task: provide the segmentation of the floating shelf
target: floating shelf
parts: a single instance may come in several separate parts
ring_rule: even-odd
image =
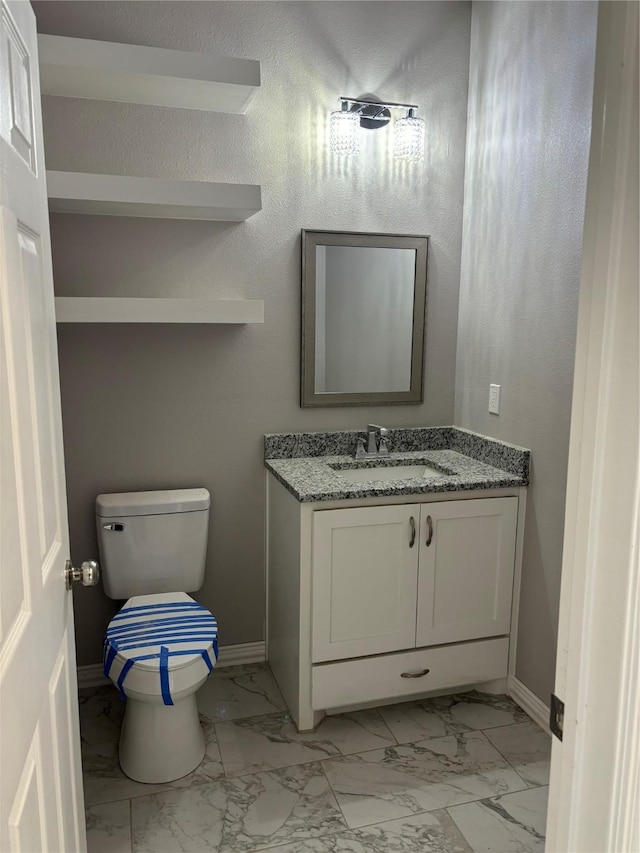
[[[235,300],[166,298],[145,298],[55,297],[56,319],[58,323],[187,323],[210,324],[214,323],[231,324],[264,323],[264,301],[236,299]]]
[[[243,114],[260,86],[260,65],[258,61],[205,54],[44,34],[39,34],[38,41],[41,90],[43,94],[81,98],[147,104],[228,113]]]
[[[68,172],[47,171],[47,185],[50,211],[83,214],[217,221],[244,221],[261,209],[261,189],[259,185],[251,185],[171,180]]]

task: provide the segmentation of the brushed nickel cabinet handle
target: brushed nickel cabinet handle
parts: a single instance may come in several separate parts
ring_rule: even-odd
[[[410,548],[414,547],[416,536],[416,529],[415,520],[413,516],[411,516],[410,519],[411,536],[410,541]]]
[[[426,542],[426,547],[430,546],[433,538],[433,526],[432,519],[430,515],[428,515],[427,518],[428,534]]]
[[[401,673],[401,678],[420,678],[426,675],[430,672],[430,669],[426,668],[419,672],[409,673],[411,672],[405,672]]]

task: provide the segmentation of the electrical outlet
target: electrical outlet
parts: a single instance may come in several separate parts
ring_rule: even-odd
[[[500,398],[501,386],[496,384],[490,384],[489,402],[488,409],[489,412],[498,415],[500,407]]]

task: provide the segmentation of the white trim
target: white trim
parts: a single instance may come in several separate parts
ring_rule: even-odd
[[[269,656],[269,610],[270,612],[269,601],[270,565],[269,563],[270,543],[270,538],[269,534],[270,526],[270,518],[269,511],[270,507],[269,492],[269,472],[265,466],[264,473],[264,495],[265,517],[264,544],[265,576],[265,611],[264,622],[265,644],[265,659],[268,660]]]
[[[219,668],[247,664],[262,663],[266,661],[266,644],[264,640],[258,642],[221,646],[219,650],[219,655],[216,667]]]
[[[638,128],[639,124],[638,59],[638,2],[599,3],[593,117],[578,318],[561,589],[555,693],[565,702],[564,739],[553,743],[546,848],[549,853],[595,851],[638,852],[638,780],[640,776],[640,742],[637,725],[637,704],[640,693],[637,644],[640,631],[638,540],[640,368],[638,328]]]
[[[243,665],[266,662],[266,645],[264,641],[258,642],[221,646],[219,650],[219,655],[216,668],[222,668],[239,665]],[[101,663],[91,665],[79,666],[77,670],[78,688],[82,688],[102,686],[111,682],[103,674],[103,667]]]
[[[550,708],[520,680],[512,675],[509,679],[508,694],[543,730],[550,734],[549,724],[550,714]]]
[[[638,568],[638,555],[640,551],[640,488],[637,484],[634,513],[636,521],[631,556],[636,562],[636,570],[630,581],[630,591],[625,619],[626,626],[624,640],[626,652],[622,668],[622,683],[618,721],[618,736],[616,746],[614,785],[611,802],[623,804],[613,817],[610,830],[611,849],[626,851],[640,851],[640,739],[637,722],[640,705],[640,572]]]
[[[109,683],[109,679],[103,675],[103,664],[96,664],[80,666],[77,667],[77,677],[78,689],[102,686]]]

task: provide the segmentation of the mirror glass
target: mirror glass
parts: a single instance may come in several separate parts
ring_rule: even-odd
[[[406,235],[390,235],[303,231],[303,289],[302,406],[311,406],[422,402],[422,356],[424,343],[427,237]]]

